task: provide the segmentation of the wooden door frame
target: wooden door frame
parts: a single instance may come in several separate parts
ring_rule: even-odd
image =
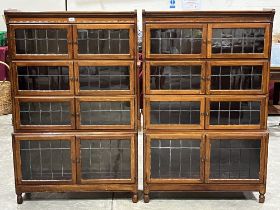
[[[137,148],[136,147],[136,138],[137,138],[135,134],[119,134],[114,134],[93,135],[77,135],[76,138],[76,152],[78,160],[77,163],[77,180],[78,184],[93,184],[120,183],[131,183],[131,184],[136,182],[136,173],[137,175],[136,169],[137,161],[136,163],[137,158],[135,154]],[[117,179],[93,179],[83,180],[81,176],[81,163],[82,165],[80,158],[80,142],[83,140],[89,140],[93,141],[98,139],[99,140],[120,140],[120,138],[122,138],[121,140],[129,140],[130,142],[130,151],[131,165],[130,163],[131,169],[131,178],[129,179],[121,179],[123,178]]]
[[[59,96],[70,95],[74,95],[74,79],[73,62],[71,61],[49,61],[43,60],[45,61],[13,61],[12,64],[12,68],[14,73],[13,75],[13,79],[12,81],[15,88],[15,94],[21,96]],[[43,66],[52,66],[50,67],[57,66],[64,66],[68,67],[69,71],[69,90],[19,90],[18,77],[18,73],[17,68],[18,66],[22,67],[23,66],[34,66],[38,67]]]
[[[210,23],[208,24],[207,47],[207,58],[247,58],[245,59],[254,58],[268,58],[269,56],[269,46],[271,41],[270,34],[271,36],[270,25],[269,23],[258,23],[244,22],[242,23]],[[215,28],[250,28],[263,28],[265,29],[264,40],[264,48],[263,53],[228,53],[212,54],[212,29],[214,29]]]
[[[73,46],[74,58],[77,59],[128,59],[134,59],[135,55],[136,55],[135,42],[135,34],[134,36],[135,30],[135,25],[131,23],[132,24],[123,24],[113,23],[115,24],[109,23],[111,24],[74,24],[73,27]],[[80,29],[105,29],[103,30],[110,29],[128,29],[129,31],[129,54],[79,54],[78,51],[78,36],[77,31]]]
[[[205,94],[205,79],[204,81],[206,69],[205,67],[207,62],[201,61],[146,61],[145,70],[145,79],[146,83],[145,88],[145,94],[157,94],[161,95],[162,94],[166,95],[168,94],[172,95],[181,94]],[[170,90],[151,90],[150,87],[150,72],[151,66],[171,66],[169,65],[176,66],[201,66],[201,75],[200,86],[201,86],[199,90],[194,90],[190,89],[186,90],[174,90],[176,89]]]
[[[259,60],[242,60],[234,61],[236,60],[231,60],[229,61],[209,61],[207,62],[206,75],[206,93],[210,95],[212,94],[221,95],[228,95],[235,94],[240,95],[245,94],[243,95],[256,94],[265,94],[268,92],[267,88],[269,76],[268,61],[264,60],[265,61]],[[211,90],[211,74],[212,66],[262,66],[262,80],[261,89],[259,90],[255,89],[255,90],[226,90]]]
[[[145,47],[146,53],[145,51],[146,58],[151,59],[166,59],[170,60],[174,59],[193,58],[206,58],[206,54],[207,30],[207,24],[203,23],[165,23],[145,24],[143,23],[145,27],[145,41]],[[172,29],[197,28],[201,28],[202,30],[201,53],[199,54],[151,54],[150,49],[151,51],[151,44],[150,40],[151,36],[151,29],[168,29],[168,28]]]
[[[212,95],[213,96],[206,96],[205,105],[205,110],[206,114],[205,121],[205,129],[219,129],[217,130],[226,129],[234,129],[232,130],[241,129],[266,129],[267,125],[267,121],[266,123],[267,117],[267,97],[264,95],[227,95],[229,96],[224,95],[220,95],[216,96]],[[260,101],[260,124],[248,125],[210,125],[210,103],[211,101],[215,101],[219,102],[226,101]]]
[[[145,121],[144,124],[146,125],[146,129],[176,129],[204,129],[204,122],[205,102],[205,98],[204,96],[194,95],[190,95],[186,96],[182,95],[173,96],[165,95],[167,96],[161,95],[146,95],[144,98],[144,117]],[[157,102],[166,101],[171,101],[169,102],[178,101],[185,101],[194,102],[199,101],[200,103],[200,123],[199,125],[193,124],[154,124],[154,125],[150,123],[150,102],[152,102],[153,101],[159,101]]]
[[[267,153],[268,141],[268,133],[266,132],[260,132],[256,131],[250,132],[224,132],[223,131],[219,132],[207,133],[205,138],[206,138],[205,148],[206,154],[205,152],[206,157],[205,166],[205,182],[208,183],[221,183],[225,184],[226,183],[239,184],[243,183],[245,184],[252,183],[261,184],[265,182],[266,172]],[[239,139],[248,140],[253,140],[257,139],[259,138],[261,142],[260,153],[260,164],[259,179],[210,179],[210,169],[211,159],[210,161],[211,153],[211,145],[210,141],[213,139],[228,140],[232,139],[236,139],[241,140]]]
[[[205,160],[204,156],[205,152],[205,138],[203,133],[197,133],[192,132],[188,133],[183,133],[185,134],[179,133],[153,133],[145,134],[144,141],[144,146],[145,150],[144,155],[144,177],[146,177],[146,182],[151,184],[155,183],[159,184],[170,183],[175,183],[179,184],[188,183],[204,183],[204,176]],[[151,178],[151,143],[152,139],[157,139],[164,140],[162,139],[175,140],[179,140],[183,139],[190,140],[196,140],[200,141],[200,179],[182,178]]]
[[[126,61],[120,60],[122,61],[112,60],[108,60],[85,61],[79,60],[81,61],[76,61],[74,62],[75,82],[75,94],[80,95],[107,95],[133,95],[135,92],[136,87],[135,86],[135,68],[134,61]],[[129,85],[130,89],[128,90],[80,90],[79,69],[80,66],[129,66],[129,73],[130,77]]]
[[[46,97],[15,97],[14,99],[15,107],[14,105],[15,111],[15,128],[19,130],[43,130],[41,129],[48,130],[62,130],[67,129],[67,130],[71,129],[75,129],[75,115],[74,98],[72,97],[48,97],[44,96]],[[71,124],[69,125],[21,125],[20,120],[20,102],[55,102],[53,103],[60,102],[69,102],[70,106],[69,114],[71,117]]]
[[[72,25],[70,24],[47,24],[43,23],[41,24],[10,24],[9,27],[9,32],[10,30],[9,37],[8,37],[11,41],[9,45],[11,52],[10,54],[14,57],[12,57],[13,60],[18,59],[32,60],[37,59],[44,59],[42,60],[49,59],[59,59],[57,60],[64,59],[72,59]],[[16,54],[15,32],[15,29],[67,29],[67,36],[68,54]]]
[[[135,128],[135,124],[137,117],[137,113],[135,110],[136,105],[135,102],[135,97],[133,96],[108,96],[110,97],[102,96],[96,96],[94,97],[77,97],[75,98],[76,112],[76,128],[81,130],[88,129],[98,129],[96,130],[105,129],[133,129]],[[81,125],[80,105],[81,102],[99,102],[97,101],[103,102],[107,102],[122,101],[130,102],[130,124],[128,125]]]
[[[51,185],[72,184],[76,184],[76,163],[75,142],[75,137],[72,135],[64,134],[62,133],[58,135],[56,133],[55,135],[50,133],[51,134],[23,134],[17,135],[19,134],[13,134],[13,148],[15,168],[14,167],[15,173],[15,175],[16,183],[20,185],[47,185],[51,184]],[[55,180],[49,180],[51,181],[45,180],[41,181],[35,180],[34,181],[30,180],[22,180],[21,162],[20,149],[20,141],[22,141],[23,140],[32,140],[36,141],[42,140],[46,141],[65,140],[70,141],[71,158],[72,172],[72,179],[71,181],[61,180],[53,181]]]

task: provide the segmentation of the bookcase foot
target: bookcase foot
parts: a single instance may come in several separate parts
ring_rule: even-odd
[[[23,200],[22,193],[18,193],[20,194],[17,194],[17,202],[18,204],[22,204],[23,202]]]
[[[264,193],[259,193],[259,203],[264,203],[265,201],[265,197]]]
[[[132,201],[133,203],[137,203],[138,201],[138,193],[136,192],[137,193],[133,192],[132,195]]]
[[[149,203],[150,199],[149,194],[144,194],[144,201],[145,203]]]

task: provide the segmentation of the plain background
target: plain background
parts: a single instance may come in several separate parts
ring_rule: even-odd
[[[170,0],[67,0],[68,4],[68,11],[131,11],[137,9],[138,13],[138,20],[140,24],[141,22],[141,15],[142,9],[155,11],[160,10],[166,11],[169,10],[186,10],[183,2],[198,2],[199,7],[198,10],[258,10],[274,8],[276,11],[274,26],[274,34],[280,33],[280,0],[175,0],[175,9],[170,9]],[[65,0],[0,0],[0,30],[6,30],[5,22],[2,16],[5,9],[16,9],[24,11],[65,11]],[[138,27],[141,29],[141,23]]]

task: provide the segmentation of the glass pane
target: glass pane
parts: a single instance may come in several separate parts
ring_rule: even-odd
[[[211,89],[214,90],[260,90],[262,86],[262,66],[212,66],[211,73]]]
[[[130,102],[126,101],[119,101],[106,102],[99,101],[95,102],[81,102],[80,104],[81,116],[81,125],[130,125]]]
[[[70,102],[20,102],[20,119],[21,125],[71,125],[71,121]]]
[[[19,90],[68,90],[70,89],[69,84],[69,68],[66,66],[18,66],[17,69]]]
[[[20,143],[21,170],[22,172],[22,180],[35,180],[39,181],[44,180],[72,180],[71,152],[71,146],[70,141],[62,140],[39,140],[21,140]]]
[[[81,54],[129,54],[129,30],[127,29],[78,29],[78,53]]]
[[[199,90],[200,88],[201,72],[201,66],[151,66],[150,71],[150,86],[151,90]]]
[[[224,140],[211,140],[211,146],[210,169],[210,178],[213,179],[259,179],[260,165],[260,159],[261,139],[248,140],[244,139],[241,140],[237,139]]]
[[[79,68],[79,75],[80,89],[83,90],[129,90],[130,88],[130,77],[129,66],[82,66],[80,67]]]
[[[151,29],[151,53],[154,54],[199,54],[201,53],[202,45],[202,29],[200,28],[186,28],[184,29]]]
[[[150,123],[153,124],[200,124],[200,102],[198,101],[179,101],[173,102],[165,101],[161,101],[159,102],[151,102],[150,119]]]
[[[176,139],[177,140],[159,139],[152,139],[151,144],[151,178],[172,178],[191,179],[189,178],[196,179],[200,179],[200,141],[196,140]]]
[[[210,125],[259,125],[260,123],[260,111],[261,105],[260,101],[225,101],[221,102],[211,101],[210,104]]]
[[[81,175],[82,179],[127,179],[131,178],[131,159],[130,140],[121,139],[117,140],[109,140],[81,140],[80,148],[81,160]]]
[[[15,29],[15,33],[16,51],[17,54],[68,54],[68,48],[67,29]]]
[[[213,30],[212,39],[212,53],[216,54],[227,53],[233,54],[236,53],[263,53],[264,47],[264,39],[265,29],[263,28],[222,28],[218,29],[214,28]]]

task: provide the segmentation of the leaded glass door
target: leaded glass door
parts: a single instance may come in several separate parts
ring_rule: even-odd
[[[75,127],[75,120],[74,99],[70,97],[58,97],[54,98],[44,97],[15,97],[15,103],[17,107],[15,115],[16,129],[37,129],[35,130],[45,129],[49,130],[74,129]]]
[[[265,96],[250,96],[244,95],[246,96],[211,96],[206,98],[206,123],[205,125],[206,129],[266,129],[266,118],[265,116],[267,100]]]
[[[134,25],[130,24],[80,24],[73,26],[74,44],[74,54],[75,58],[82,59],[87,59],[91,58],[98,59],[133,59],[135,54],[135,32]]]
[[[31,25],[11,25],[10,27],[12,39],[11,46],[12,53],[15,59],[72,59],[72,29],[70,25],[53,25],[48,24],[40,25]]]
[[[98,97],[82,97],[76,98],[76,121],[78,129],[133,129],[135,125],[136,114],[135,107],[135,101],[134,97],[130,96],[114,97],[109,97],[102,96]]]
[[[136,142],[136,138],[134,134],[117,134],[108,133],[104,135],[77,136],[76,148],[78,161],[77,162],[77,172],[78,182],[82,184],[99,183],[134,183],[136,175],[136,161],[136,154],[135,150]]]
[[[135,78],[134,61],[80,61],[75,63],[76,87],[76,94],[81,95],[94,95],[119,94],[121,95],[134,94],[135,86]]]
[[[268,63],[261,61],[252,61],[214,61],[208,62],[207,74],[206,79],[207,93],[210,94],[247,94],[266,94],[268,90],[267,91],[268,75]]]
[[[188,58],[201,58],[206,57],[206,36],[207,24],[146,24],[146,35],[145,39],[146,55],[147,58],[165,58],[169,59]]]
[[[18,95],[41,95],[39,96],[48,95],[55,95],[53,96],[62,95],[74,95],[74,83],[73,66],[73,62],[63,61],[57,61],[53,62],[45,61],[31,61],[33,62],[25,61],[19,61],[13,63],[14,75],[15,73],[14,79],[16,86],[16,91]]]
[[[268,133],[254,132],[247,133],[238,132],[234,132],[230,133],[224,132],[220,133],[217,132],[213,133],[208,133],[206,139],[206,183],[262,183],[264,178],[265,168],[266,163],[265,154],[267,149]]]
[[[17,182],[20,184],[63,184],[61,183],[70,184],[76,184],[76,176],[75,137],[71,136],[63,135],[33,135],[15,134],[13,138],[13,147],[15,152],[16,160],[16,166]]]
[[[146,81],[146,93],[149,94],[203,94],[205,90],[205,62],[195,61],[146,61],[146,71],[145,75]]]
[[[206,56],[213,58],[268,58],[269,47],[270,39],[269,35],[270,33],[270,29],[269,24],[263,23],[241,23],[243,24],[235,23],[225,23],[221,24],[208,24],[208,45],[207,49],[208,55]]]
[[[145,172],[147,176],[147,182],[152,183],[200,183],[204,182],[204,139],[202,134],[196,134],[192,133],[186,134],[156,133],[146,134],[145,145]]]
[[[152,95],[154,96],[145,96],[145,104],[144,108],[145,112],[145,124],[147,129],[204,129],[204,96],[160,96]]]

